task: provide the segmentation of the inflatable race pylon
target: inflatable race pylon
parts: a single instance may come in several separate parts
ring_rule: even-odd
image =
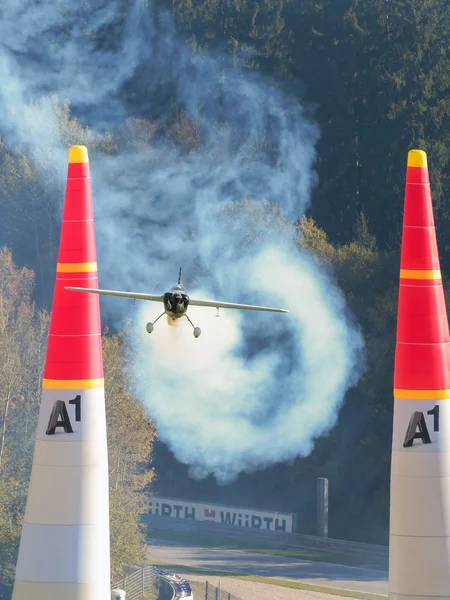
[[[419,150],[411,150],[408,155],[401,255],[397,334],[394,376],[394,409],[391,475],[389,565],[389,598],[396,600],[450,599],[450,380],[449,331],[435,230],[426,153]]]
[[[98,287],[98,279],[90,172],[87,149],[83,146],[73,146],[70,150],[66,193],[50,327],[32,469],[14,584],[13,600],[110,600],[110,559],[108,466],[99,298],[92,294],[78,294],[63,289],[67,285]]]

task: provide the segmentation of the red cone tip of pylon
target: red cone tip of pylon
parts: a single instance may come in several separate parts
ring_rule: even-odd
[[[400,278],[414,280],[416,285],[430,285],[430,282],[439,283],[441,279],[440,266],[434,227],[434,221],[426,153],[420,150],[411,150],[408,155],[406,188],[405,196]]]
[[[73,389],[103,385],[103,373],[99,297],[93,294],[81,294],[65,290],[64,286],[98,287],[96,247],[88,153],[86,146],[72,146],[69,151],[69,160],[66,191],[55,287],[46,362],[44,372],[44,387],[60,389],[68,388]]]
[[[447,394],[450,387],[449,362],[448,354],[449,330],[436,238],[426,153],[420,150],[411,150],[408,155],[402,240],[396,352],[394,378],[394,393],[397,398],[410,399],[425,398],[435,399]]]
[[[407,162],[407,175],[406,179],[407,183],[429,183],[429,178],[427,156],[423,150],[414,149],[409,151]]]

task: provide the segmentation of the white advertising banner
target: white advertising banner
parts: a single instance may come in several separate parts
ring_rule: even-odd
[[[190,519],[195,521],[210,522],[247,528],[293,533],[295,529],[295,514],[283,513],[267,510],[228,506],[211,503],[202,503],[157,496],[151,499],[150,508],[150,514],[167,517],[182,519]]]

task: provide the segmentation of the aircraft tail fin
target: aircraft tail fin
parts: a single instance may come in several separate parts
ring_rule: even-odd
[[[181,283],[182,279],[182,267],[180,267],[179,272],[178,281],[178,285],[179,285],[183,284]]]

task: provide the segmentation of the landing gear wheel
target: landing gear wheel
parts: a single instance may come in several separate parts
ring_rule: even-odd
[[[201,335],[201,331],[200,327],[194,327],[193,332],[194,337],[197,338]]]
[[[146,325],[146,330],[149,334],[153,332],[154,328],[154,324],[150,322],[149,321]]]

